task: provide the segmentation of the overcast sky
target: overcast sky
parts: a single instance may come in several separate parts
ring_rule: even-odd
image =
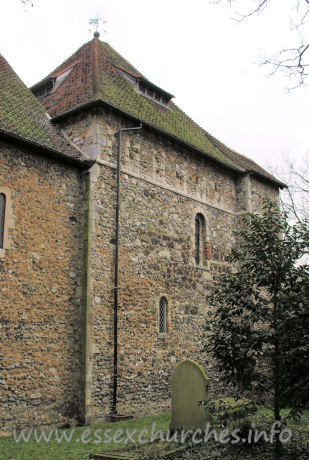
[[[98,14],[106,20],[106,24],[100,27],[101,39],[106,41],[151,81],[176,96],[174,102],[205,129],[230,147],[252,158],[262,165],[279,165],[283,155],[287,153],[292,157],[299,159],[309,154],[308,116],[308,89],[303,87],[288,93],[285,88],[292,83],[280,76],[267,78],[268,69],[256,65],[261,55],[268,55],[284,46],[291,46],[290,17],[293,12],[290,8],[295,0],[274,0],[262,15],[250,18],[240,24],[233,20],[236,11],[227,7],[228,1],[222,0],[220,5],[204,0],[33,0],[34,7],[23,7],[20,0],[0,0],[0,51],[27,85],[32,85],[44,77],[92,37],[88,21]],[[243,11],[250,2],[246,0],[238,0],[238,10]]]

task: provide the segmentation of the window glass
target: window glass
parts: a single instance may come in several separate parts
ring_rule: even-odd
[[[167,300],[165,297],[161,297],[159,305],[159,332],[161,333],[165,333],[167,330]]]

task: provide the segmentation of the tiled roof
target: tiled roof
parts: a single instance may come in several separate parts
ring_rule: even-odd
[[[135,118],[142,122],[155,128],[202,152],[209,157],[239,171],[252,171],[266,178],[279,183],[275,178],[260,167],[254,162],[230,149],[212,136],[198,125],[171,101],[166,108],[139,93],[129,79],[125,77],[124,71],[135,80],[142,79],[146,82],[150,82],[108,44],[95,38],[83,46],[54,71],[43,80],[30,88],[36,93],[62,73],[71,70],[61,84],[40,100],[53,119],[92,102],[102,101]]]
[[[89,166],[92,162],[80,152],[71,146],[56,127],[54,127],[47,117],[46,110],[35,97],[32,93],[16,74],[2,55],[0,53],[0,134],[11,137],[20,142],[28,143],[39,148],[43,148],[56,156],[60,156],[70,161],[74,161]]]

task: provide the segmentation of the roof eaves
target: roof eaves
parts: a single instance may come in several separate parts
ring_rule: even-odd
[[[259,177],[266,181],[277,185],[282,189],[288,186],[275,178],[272,178],[257,171],[246,169],[238,164],[228,156],[229,159],[234,163],[234,167],[217,159],[189,143],[151,124],[146,122],[123,110],[99,98],[98,100],[87,103],[81,106],[79,106],[51,119],[51,123],[57,123],[62,121],[73,115],[96,106],[102,105],[112,109],[117,112],[135,121],[139,124],[142,123],[142,125],[180,144],[189,148],[200,155],[239,174],[244,174],[249,173]],[[225,150],[220,146],[220,142],[214,144],[220,151],[226,155]]]
[[[244,170],[247,173],[255,175],[261,178],[262,178],[268,182],[274,183],[276,184],[282,189],[288,187],[284,183],[280,181],[270,174],[265,174],[261,171],[256,170],[247,167],[243,165],[241,166],[245,168]],[[226,155],[237,164],[241,164],[241,160],[233,160],[228,151],[223,150],[225,154]],[[219,148],[218,144],[217,147]],[[236,162],[239,161],[239,163]],[[264,168],[259,168],[262,169]]]
[[[95,162],[94,160],[86,158],[83,160],[67,155],[56,150],[42,145],[30,140],[24,139],[24,138],[6,131],[0,128],[0,138],[11,141],[16,144],[27,147],[31,147],[34,151],[43,155],[59,159],[67,163],[73,164],[78,167],[82,169],[89,169]]]
[[[246,172],[253,175],[257,176],[263,179],[268,182],[274,183],[279,186],[280,189],[288,188],[288,186],[284,183],[275,178],[268,177],[268,176],[263,174],[260,172],[253,170],[247,170]]]
[[[223,162],[204,151],[170,133],[167,132],[149,123],[142,120],[112,104],[101,99],[100,99],[87,103],[72,109],[60,115],[53,117],[50,121],[55,124],[65,120],[71,116],[92,108],[98,106],[102,105],[111,109],[118,113],[123,115],[130,119],[135,121],[139,124],[141,124],[145,127],[166,137],[176,142],[181,145],[189,148],[196,153],[202,156],[207,158],[213,162],[229,169],[240,174],[244,173],[244,169],[235,163],[235,166]]]
[[[240,167],[242,167],[244,172],[258,176],[269,182],[276,183],[281,189],[287,187],[287,185],[277,179],[273,176],[264,174],[260,171],[255,170],[247,167],[243,164],[241,164],[241,160],[234,160],[230,153],[231,149],[230,149],[217,139],[208,133],[207,132],[207,137],[215,144],[217,148],[229,158],[235,164]],[[239,152],[234,152],[239,156],[241,155],[237,153]]]

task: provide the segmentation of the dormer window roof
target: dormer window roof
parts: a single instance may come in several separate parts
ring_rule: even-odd
[[[167,107],[170,101],[174,96],[150,82],[143,77],[136,74],[131,73],[124,69],[117,66],[115,66],[122,75],[128,81],[132,84],[139,93],[151,100],[161,105]]]
[[[76,61],[73,65],[57,74],[52,75],[48,77],[31,88],[31,90],[36,97],[40,100],[52,93],[61,85],[68,76],[77,62]]]

